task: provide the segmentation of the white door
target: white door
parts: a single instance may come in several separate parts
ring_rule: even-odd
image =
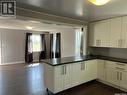
[[[107,82],[108,82],[115,85],[119,86],[120,84],[119,77],[120,79],[120,74],[118,70],[111,68],[109,68],[105,69],[107,70],[106,77],[107,75]]]
[[[97,60],[97,73],[98,79],[105,81],[106,81],[106,61],[102,60]]]
[[[123,72],[125,71],[121,72],[119,73],[121,73],[120,78],[120,87],[127,89],[127,72]]]
[[[87,61],[85,62],[86,70],[86,76],[85,81],[89,81],[93,80],[97,78],[97,60],[89,60],[91,61]]]
[[[121,17],[119,18],[115,18],[110,20],[111,22],[111,26],[110,30],[111,28],[110,35],[110,47],[121,47],[122,41],[122,37],[121,39],[122,34],[121,30],[122,31],[121,27],[122,29],[121,24],[122,26],[121,21]]]

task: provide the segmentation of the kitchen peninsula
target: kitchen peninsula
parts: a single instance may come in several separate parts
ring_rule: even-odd
[[[124,82],[126,82],[127,78],[127,77],[122,76],[125,74],[127,75],[126,71],[127,71],[126,66],[127,68],[127,60],[115,58],[110,57],[96,56],[82,56],[78,57],[74,56],[73,57],[69,57],[61,58],[50,59],[42,60],[42,61],[44,64],[44,76],[45,84],[49,91],[55,94],[65,90],[85,83],[96,79],[106,84],[114,87],[117,88],[117,86],[121,89],[126,91],[127,88]],[[114,80],[116,80],[119,82],[117,83],[116,81],[114,84]],[[119,81],[123,84],[120,85],[118,83],[120,82]],[[111,73],[111,71],[113,72],[115,73]]]

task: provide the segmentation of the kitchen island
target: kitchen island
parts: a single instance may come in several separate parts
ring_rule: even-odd
[[[42,60],[42,61],[44,64],[44,76],[45,84],[49,91],[50,91],[55,94],[62,91],[79,85],[87,82],[93,80],[97,79],[97,61],[95,56],[91,57],[93,56],[82,56],[78,57],[76,56],[74,56],[72,57],[59,58],[53,59]]]

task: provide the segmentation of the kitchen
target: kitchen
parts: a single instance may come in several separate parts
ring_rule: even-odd
[[[127,39],[126,35],[127,31],[127,25],[126,6],[127,0],[85,0],[86,1],[78,0],[73,1],[75,2],[63,0],[59,1],[41,0],[33,1],[35,0],[28,1],[30,0],[16,0],[16,18],[12,17],[8,18],[4,16],[0,18],[0,85],[0,95],[126,95],[127,89],[127,48]]]

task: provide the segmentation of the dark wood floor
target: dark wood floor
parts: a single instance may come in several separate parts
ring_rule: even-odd
[[[43,64],[35,64],[31,65],[19,64],[18,65],[0,66],[0,95],[47,95],[47,94],[43,79]],[[58,95],[115,95],[115,93],[119,93],[123,92],[119,90],[103,84],[96,81],[92,81],[92,82],[76,87],[73,88],[57,94]]]

